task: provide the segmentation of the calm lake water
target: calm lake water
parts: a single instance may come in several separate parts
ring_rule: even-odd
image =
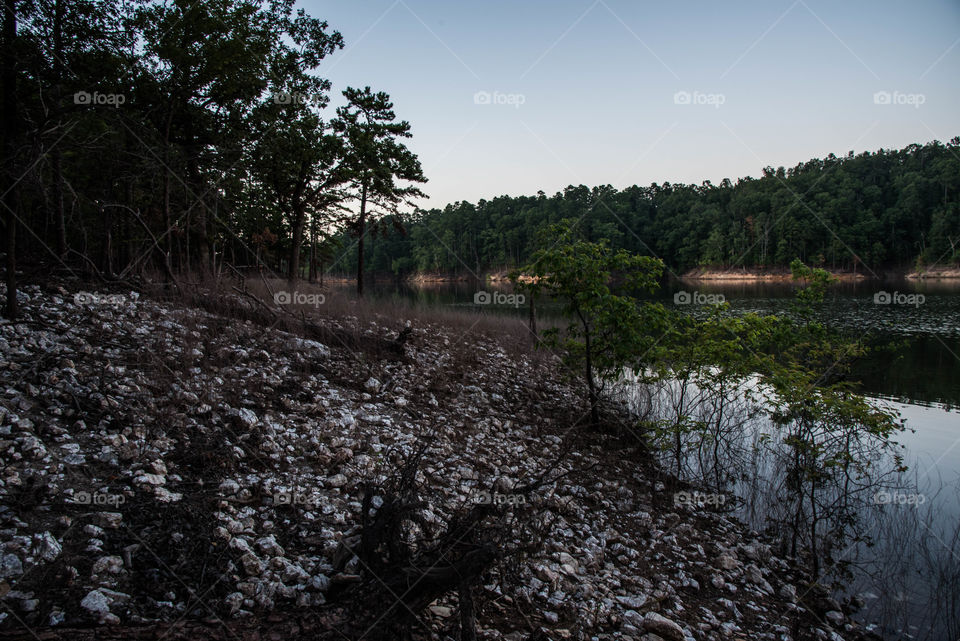
[[[911,517],[922,512],[927,522],[915,525],[916,533],[900,532],[902,539],[882,541],[865,557],[888,578],[857,578],[852,590],[866,597],[866,607],[859,618],[864,621],[883,621],[878,631],[890,638],[937,639],[955,631],[960,622],[960,541],[951,537],[960,536],[960,281],[918,282],[904,280],[887,282],[869,281],[833,285],[819,311],[820,317],[833,328],[868,337],[870,344],[878,348],[858,365],[851,378],[859,380],[864,394],[899,411],[909,429],[898,436],[914,490],[925,493],[925,503]],[[723,298],[735,313],[788,314],[797,288],[790,283],[685,283],[674,281],[665,283],[655,297],[669,307],[681,303],[694,314],[704,308],[696,303],[710,296]],[[478,291],[511,293],[510,285],[499,286],[471,281],[417,286],[376,283],[369,291],[370,297],[400,299],[426,306],[447,307],[526,318],[526,306],[475,304],[474,297]],[[930,605],[929,584],[936,579],[931,571],[956,577],[957,602],[936,608]],[[537,306],[540,318],[557,315],[559,308],[546,304]],[[914,556],[911,547],[924,548]],[[925,553],[926,565],[918,558]],[[931,555],[940,561],[930,564]],[[904,523],[914,521],[898,517]]]
[[[856,371],[856,378],[862,380],[864,394],[906,403],[949,409],[960,409],[960,282],[927,282],[895,281],[880,282],[840,283],[831,288],[821,310],[822,319],[832,326],[860,334],[871,333],[879,344],[900,343],[895,349],[875,352]],[[417,285],[376,283],[368,290],[371,297],[402,299],[423,305],[475,310],[479,313],[511,314],[526,318],[527,311],[524,306],[474,304],[474,296],[479,291],[508,293],[511,287],[471,282]],[[669,281],[656,295],[665,305],[673,305],[675,293],[686,292],[692,296],[722,295],[733,311],[781,314],[788,313],[796,288],[789,284],[746,284],[684,283]],[[556,309],[549,304],[538,305],[538,316],[556,315]],[[890,304],[874,303],[874,295],[889,294]],[[697,304],[685,306],[695,312]],[[954,424],[960,437],[959,422]]]

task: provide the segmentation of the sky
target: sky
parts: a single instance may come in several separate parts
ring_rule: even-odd
[[[413,137],[405,142],[419,157],[428,180],[421,207],[439,207],[461,200],[473,202],[501,195],[534,195],[539,189],[550,195],[572,184],[626,186],[668,182],[696,183],[760,175],[764,166],[788,166],[826,155],[897,148],[933,140],[948,141],[960,133],[960,0],[773,0],[757,1],[483,0],[300,0],[298,5],[344,35],[345,48],[328,57],[315,72],[333,82],[332,112],[344,87],[369,87],[390,94],[398,117],[411,123]]]

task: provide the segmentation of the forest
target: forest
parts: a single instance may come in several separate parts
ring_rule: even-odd
[[[663,183],[625,188],[570,186],[550,197],[542,191],[533,196],[502,196],[476,203],[458,202],[439,209],[420,211],[408,226],[406,237],[397,232],[372,240],[368,270],[401,275],[416,271],[476,273],[522,265],[536,249],[536,230],[567,218],[580,219],[581,231],[591,241],[608,240],[613,248],[660,257],[675,271],[701,267],[787,267],[794,258],[832,270],[899,270],[956,264],[960,255],[960,137],[946,143],[914,144],[900,150],[883,150],[815,159],[787,168],[764,168],[762,177],[693,185]]]
[[[536,251],[536,230],[569,218],[579,220],[580,232],[589,241],[607,240],[613,248],[661,258],[673,272],[698,267],[785,267],[794,259],[833,270],[903,270],[956,263],[960,255],[960,139],[807,161],[790,168],[764,168],[762,177],[693,185],[664,183],[624,188],[571,186],[553,195],[505,196],[425,210],[416,207],[426,180],[417,157],[402,141],[413,136],[411,125],[398,117],[388,94],[369,88],[335,88],[318,73],[325,58],[346,45],[341,34],[287,1],[260,3],[221,0],[198,10],[186,1],[127,3],[112,0],[84,3],[10,2],[4,15],[2,71],[3,245],[10,279],[17,261],[117,281],[149,271],[175,281],[179,274],[209,274],[257,268],[311,281],[327,272],[356,279],[362,294],[364,273],[399,278],[422,272],[473,274],[518,267]]]
[[[323,255],[325,237],[350,229],[358,240],[360,262],[366,230],[422,193],[415,185],[426,181],[417,158],[401,141],[412,136],[409,123],[397,118],[388,94],[369,88],[341,87],[338,107],[331,107],[332,83],[314,73],[325,57],[345,46],[341,34],[287,0],[264,2],[225,0],[210,3],[97,1],[76,3],[59,0],[43,3],[8,1],[4,6],[0,68],[2,166],[0,170],[8,292],[14,291],[16,267],[38,266],[110,280],[122,280],[151,271],[175,282],[179,274],[211,275],[236,266],[280,266],[292,277],[311,258]],[[9,297],[7,315],[16,316],[16,298]]]

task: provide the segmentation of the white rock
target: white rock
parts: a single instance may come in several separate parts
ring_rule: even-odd
[[[731,556],[729,555],[722,555],[717,558],[717,565],[721,568],[725,570],[733,570],[739,567],[739,561]]]
[[[347,482],[347,477],[342,474],[336,474],[326,480],[326,485],[330,487],[337,488],[344,486]]]
[[[230,549],[244,553],[252,551],[248,542],[248,541],[241,537],[235,537],[229,540],[228,545]]]
[[[261,538],[256,541],[256,545],[259,550],[272,556],[277,556],[282,557],[285,553],[284,549],[277,542],[274,535],[271,535]]]
[[[629,609],[636,610],[642,608],[647,601],[647,597],[645,595],[635,596],[628,596],[625,595],[621,596],[617,596],[616,599],[620,604]]]
[[[143,484],[157,486],[165,484],[166,480],[164,476],[158,474],[142,473],[133,478],[133,482],[136,484]]]
[[[321,343],[312,340],[296,338],[290,340],[287,345],[292,351],[303,352],[310,356],[316,357],[317,356],[326,357],[330,356],[330,352],[329,348]]]
[[[642,629],[644,619],[642,615],[637,612],[633,610],[626,610],[623,615],[624,621],[638,629]]]
[[[7,553],[0,557],[0,578],[7,578],[22,575],[23,571],[22,563],[16,555],[11,553]]]
[[[257,415],[251,410],[247,408],[242,408],[237,411],[237,416],[242,424],[247,427],[252,427],[257,423],[258,419]]]
[[[682,628],[676,623],[668,619],[657,613],[649,612],[645,616],[643,622],[643,627],[644,631],[655,634],[669,641],[685,641],[685,637]]]
[[[109,599],[99,590],[91,590],[83,599],[79,605],[90,612],[103,616],[109,613]]]
[[[793,585],[789,584],[784,584],[779,591],[779,595],[783,598],[792,603],[797,601],[797,594],[796,589]]]
[[[59,556],[62,550],[62,547],[55,537],[49,532],[45,532],[42,534],[34,535],[34,548],[38,556],[43,560],[47,562],[51,562]]]
[[[183,497],[182,493],[172,492],[162,487],[156,487],[154,491],[154,496],[160,503],[168,503],[179,502]]]
[[[842,625],[844,621],[845,617],[841,612],[834,610],[825,613],[825,617],[830,624],[836,627]]]
[[[243,565],[244,569],[248,575],[255,576],[262,574],[264,569],[262,561],[251,552],[248,552],[241,557],[241,562]]]
[[[313,576],[310,580],[310,586],[315,589],[321,592],[325,592],[329,589],[330,583],[329,579],[326,575],[321,574]]]
[[[119,556],[103,556],[94,563],[92,570],[92,575],[100,575],[104,573],[119,574],[123,568],[123,559]]]
[[[236,481],[231,479],[227,479],[222,482],[219,486],[219,490],[222,494],[227,495],[233,495],[237,493],[240,489],[240,485]]]
[[[574,557],[569,554],[565,552],[560,552],[559,557],[560,563],[564,565],[570,565],[575,571],[578,566],[578,563]]]

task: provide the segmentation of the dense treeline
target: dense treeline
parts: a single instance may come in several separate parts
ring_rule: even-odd
[[[367,269],[398,274],[414,271],[475,272],[522,265],[536,249],[536,230],[566,218],[578,219],[587,240],[609,239],[612,248],[661,257],[675,271],[701,266],[787,267],[794,258],[831,269],[862,271],[912,267],[919,261],[928,266],[956,263],[960,257],[960,137],[945,144],[912,145],[904,149],[813,160],[790,168],[765,168],[762,177],[697,185],[668,184],[626,188],[571,186],[551,197],[539,192],[536,196],[500,197],[477,203],[461,202],[420,213],[405,237],[397,233],[374,241]]]
[[[257,266],[295,277],[316,277],[326,270],[355,273],[361,293],[364,271],[404,275],[417,271],[479,272],[522,265],[535,252],[537,229],[566,218],[578,219],[587,240],[608,239],[613,248],[662,257],[672,271],[698,266],[785,266],[794,258],[833,269],[881,269],[957,263],[960,230],[960,140],[809,161],[789,169],[765,169],[762,178],[698,185],[665,184],[626,188],[570,186],[561,193],[456,203],[404,218],[402,206],[421,194],[415,185],[425,182],[418,159],[401,142],[410,135],[410,124],[397,118],[388,95],[368,89],[342,88],[343,107],[330,109],[331,83],[320,76],[323,59],[345,45],[342,37],[324,22],[294,8],[294,0],[128,1],[3,0],[0,58],[0,209],[9,292],[16,260],[119,280],[150,270],[175,281],[183,274],[221,273],[230,266]]]
[[[417,158],[399,140],[411,136],[408,122],[397,120],[388,95],[368,89],[343,89],[344,105],[327,115],[332,83],[314,74],[324,58],[345,45],[340,34],[294,6],[294,0],[134,1],[4,0],[0,68],[3,218],[8,277],[13,278],[15,257],[23,263],[46,261],[60,269],[93,273],[106,279],[125,278],[151,268],[176,281],[177,275],[220,272],[227,264],[268,266],[294,277],[304,275],[307,251],[315,261],[329,251],[329,236],[346,230],[361,240],[419,191],[412,184],[425,181]]]

